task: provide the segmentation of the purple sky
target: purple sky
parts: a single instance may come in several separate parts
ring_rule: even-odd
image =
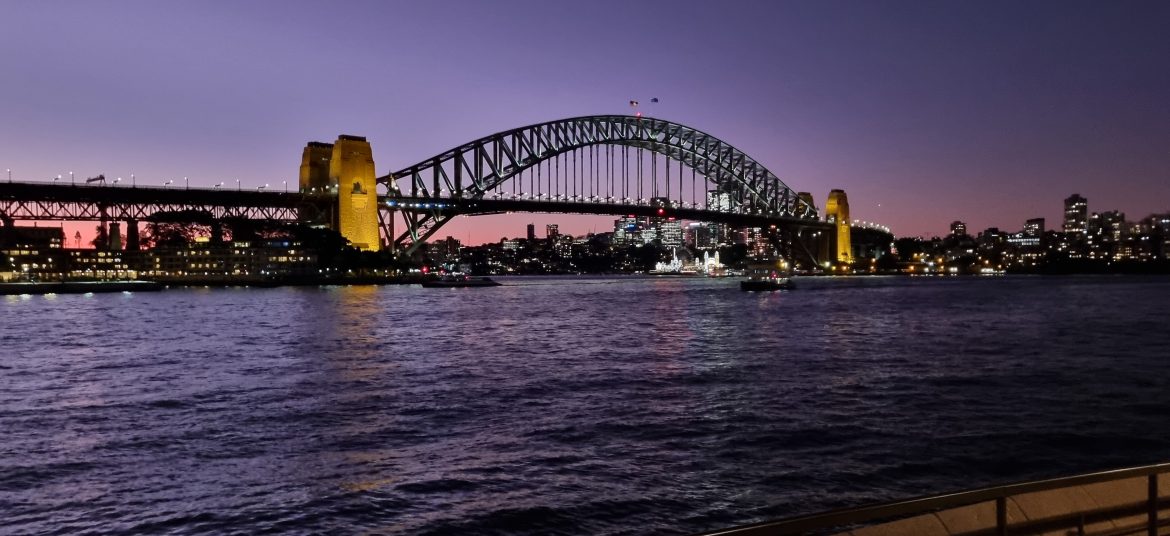
[[[464,142],[500,130],[556,118],[628,111],[627,100],[662,100],[646,113],[705,130],[752,155],[794,188],[813,192],[820,207],[832,187],[848,191],[854,217],[888,224],[899,235],[942,234],[953,219],[963,219],[973,231],[993,226],[1016,231],[1027,217],[1044,217],[1058,225],[1063,197],[1077,191],[1088,198],[1091,212],[1119,208],[1133,220],[1170,207],[1170,2],[883,2],[877,1],[763,2],[461,2],[123,1],[81,2],[15,0],[0,4],[0,168],[12,168],[15,179],[43,180],[59,174],[136,176],[141,185],[189,176],[193,186],[241,179],[245,187],[296,181],[301,149],[310,140],[332,141],[340,132],[368,136],[379,174],[397,170]],[[562,232],[608,231],[612,218],[562,215],[512,215],[461,219],[443,229],[472,243],[523,234],[525,223],[561,223]]]

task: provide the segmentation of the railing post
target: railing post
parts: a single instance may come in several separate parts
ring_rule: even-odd
[[[1158,526],[1158,473],[1148,474],[1148,519],[1147,532],[1148,536],[1157,536]]]
[[[1006,497],[1001,496],[996,498],[996,529],[997,536],[1007,536],[1007,532]]]

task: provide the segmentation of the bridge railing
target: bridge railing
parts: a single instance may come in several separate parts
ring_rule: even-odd
[[[732,528],[708,533],[703,536],[773,536],[807,534],[849,533],[858,536],[865,534],[906,534],[922,533],[979,536],[1052,533],[1111,536],[1142,534],[1156,536],[1161,528],[1170,525],[1170,519],[1158,517],[1160,509],[1170,502],[1170,486],[1163,482],[1163,494],[1158,493],[1160,476],[1170,473],[1170,462],[1052,479],[1024,482],[838,510]]]

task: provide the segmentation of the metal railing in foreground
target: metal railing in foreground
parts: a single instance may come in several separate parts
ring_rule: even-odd
[[[1170,462],[1045,480],[1031,481],[891,502],[854,508],[841,509],[787,519],[742,526],[708,533],[704,536],[770,536],[808,534],[855,530],[862,526],[888,522],[994,501],[995,523],[983,528],[950,534],[968,536],[1005,536],[1011,534],[1035,534],[1066,529],[1072,534],[1110,536],[1141,534],[1156,536],[1160,526],[1170,525],[1170,519],[1159,519],[1158,510],[1168,501],[1159,499],[1159,475],[1170,472]],[[1066,514],[1008,522],[1008,499],[1026,494],[1136,478],[1146,477],[1145,500],[1101,508],[1081,510]],[[1087,525],[1143,515],[1143,520],[1135,524],[1087,532]]]

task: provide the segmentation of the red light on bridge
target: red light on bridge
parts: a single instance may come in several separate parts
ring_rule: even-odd
[[[665,210],[662,208],[658,208],[657,210],[657,214],[660,216],[664,215],[665,214]]]

